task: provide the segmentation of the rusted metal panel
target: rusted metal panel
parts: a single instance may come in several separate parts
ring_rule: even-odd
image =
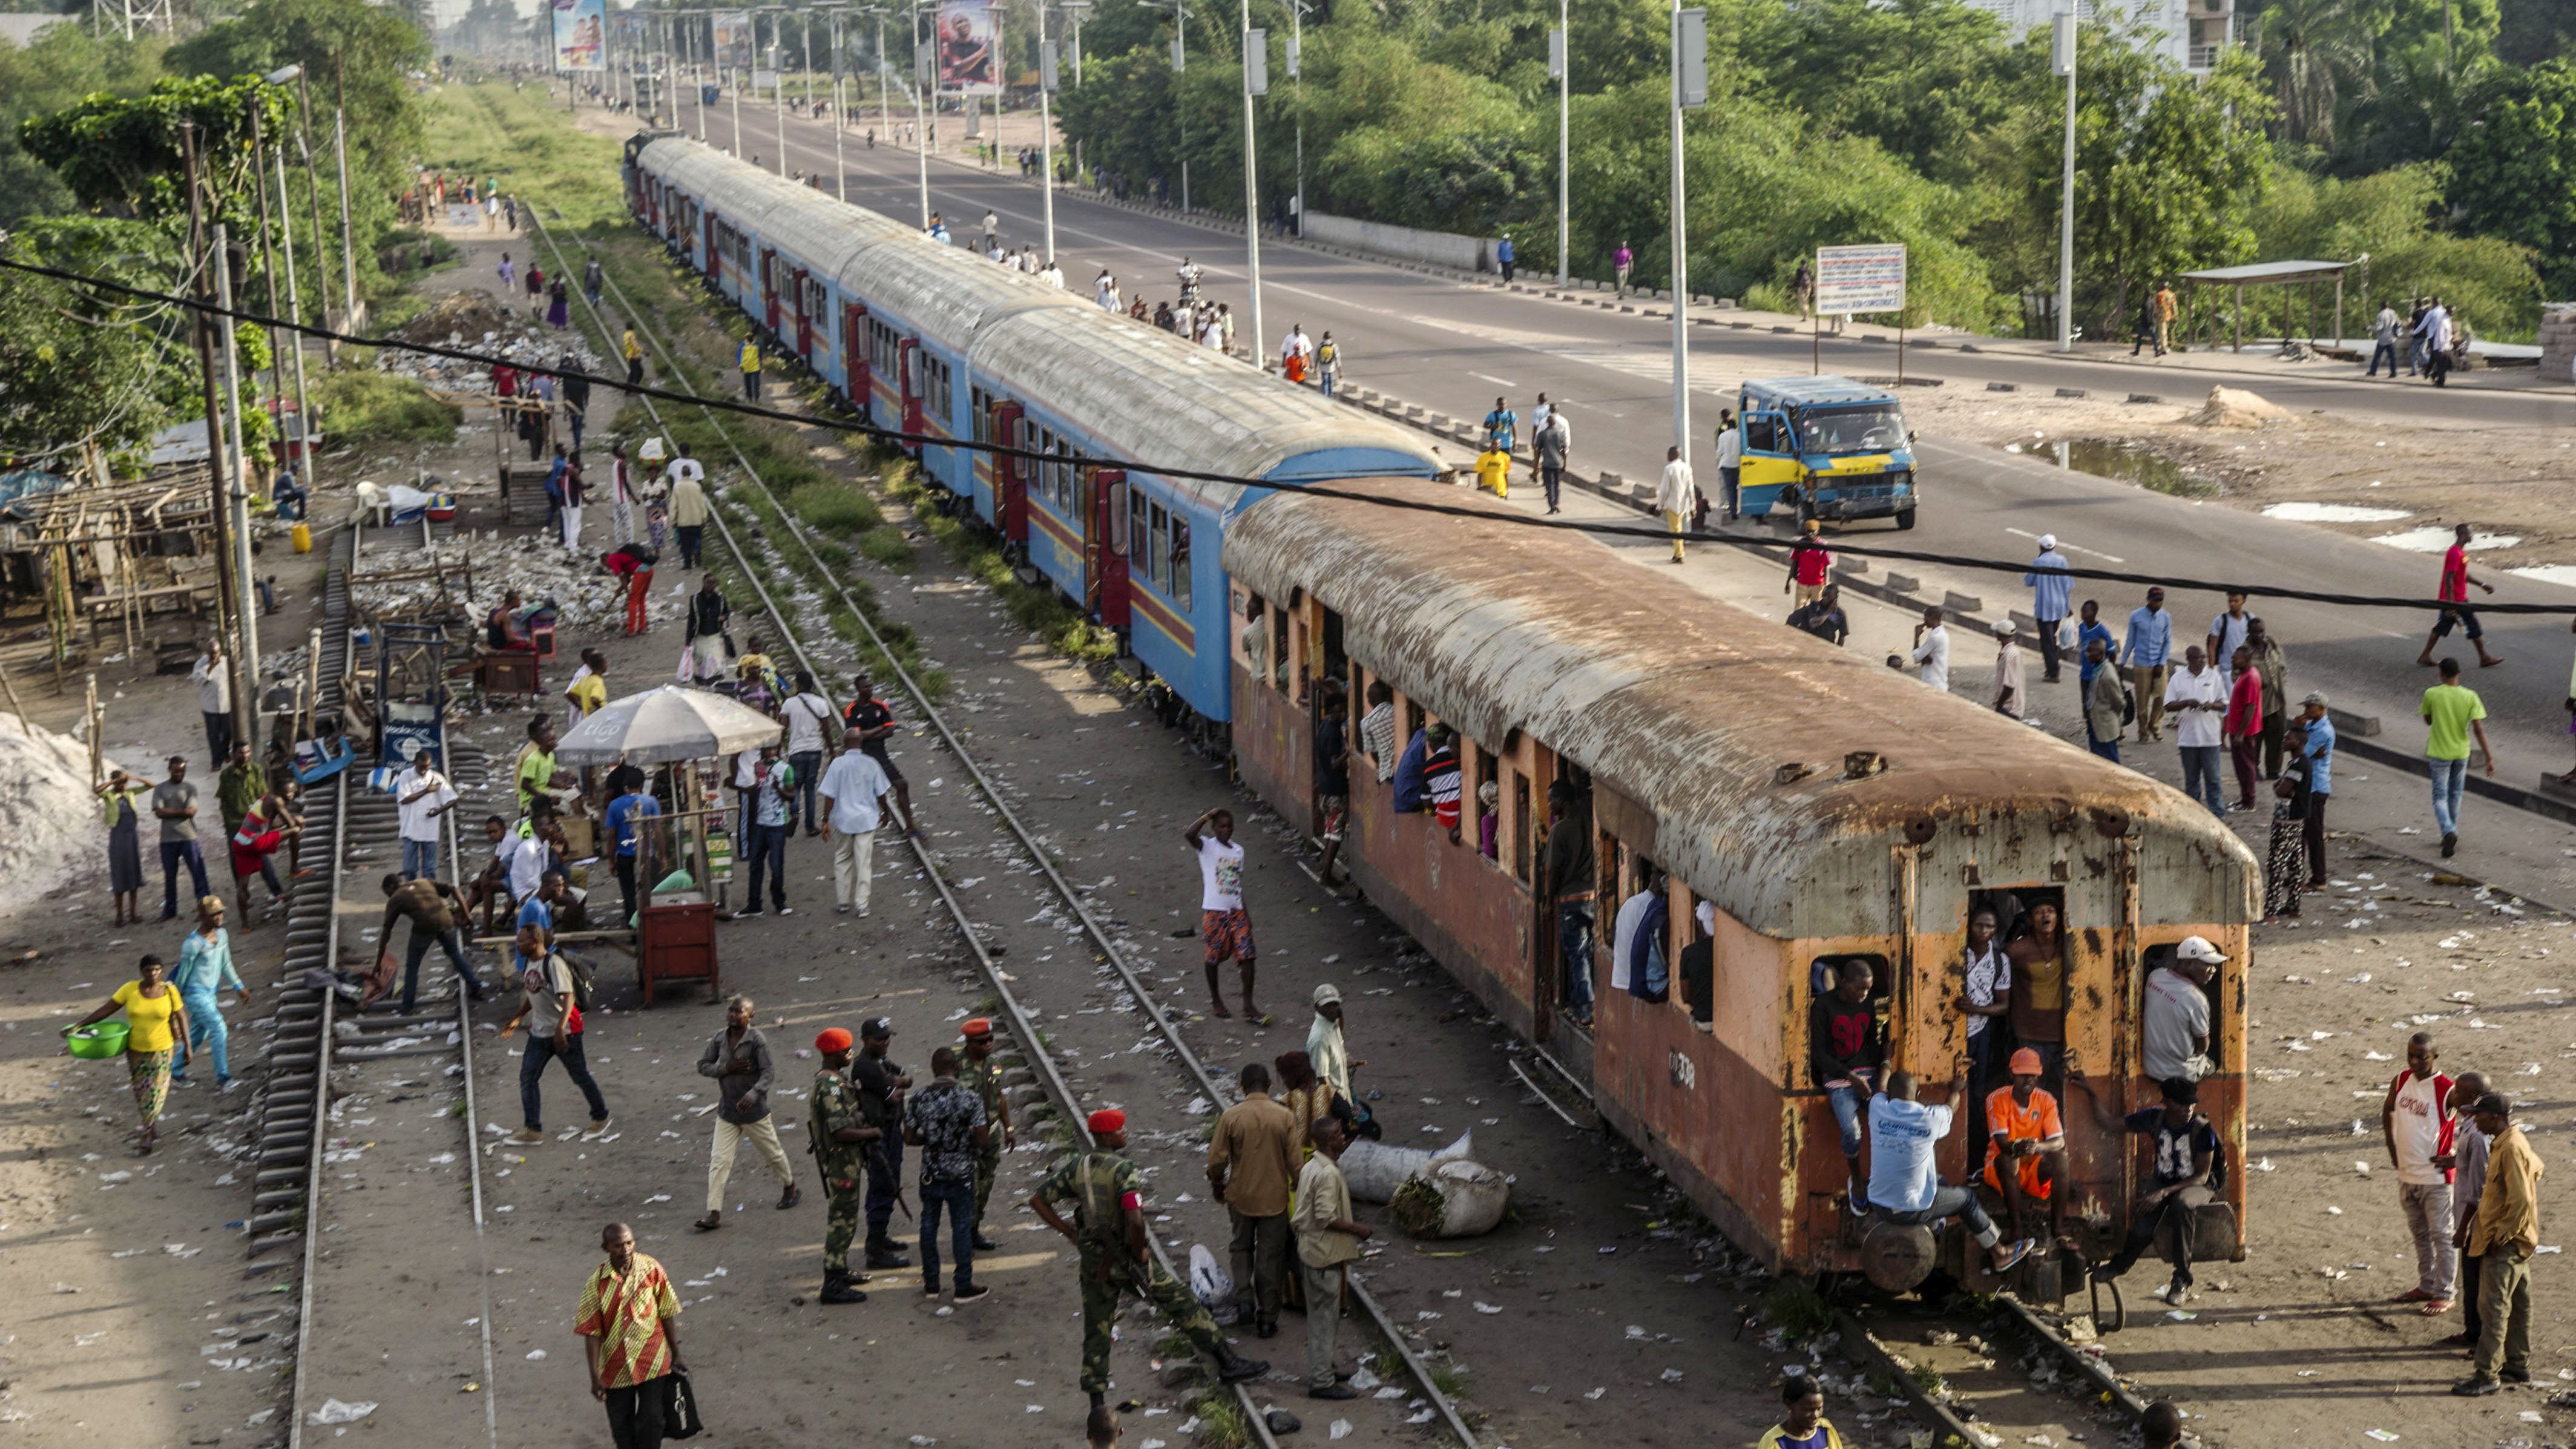
[[[1495,741],[1520,728],[1633,796],[1660,821],[1657,861],[1757,932],[1783,940],[1847,932],[1861,914],[1883,934],[1898,929],[1886,876],[1890,850],[1906,841],[1926,844],[1926,866],[2048,881],[2057,856],[2052,826],[2093,834],[2066,863],[2071,872],[2106,869],[2104,829],[2137,834],[2141,870],[2159,886],[2144,904],[2147,923],[2241,921],[2254,913],[2255,862],[2241,840],[2178,792],[1860,658],[1684,587],[1451,488],[1405,479],[1366,479],[1335,486],[1376,500],[1437,502],[1490,516],[1442,519],[1350,498],[1282,494],[1243,512],[1224,540],[1226,569],[1270,598],[1305,590],[1344,615],[1347,647],[1475,737]],[[1885,771],[1846,779],[1844,759],[1858,751],[1884,757]],[[1962,841],[1947,838],[1971,818],[1985,834]]]

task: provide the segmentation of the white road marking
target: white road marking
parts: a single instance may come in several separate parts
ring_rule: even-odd
[[[1470,372],[1471,376],[1509,388],[1514,388],[1520,385],[1511,380],[1479,372]]]
[[[2114,564],[2122,564],[2126,562],[2124,558],[2099,552],[2068,543],[2061,539],[2058,543],[2059,548],[2070,553],[2082,554]],[[2010,534],[2034,541],[2040,536],[2021,529],[2007,526],[2004,531]]]

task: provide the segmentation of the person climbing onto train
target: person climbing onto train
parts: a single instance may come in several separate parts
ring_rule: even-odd
[[[1884,1058],[1884,1039],[1871,993],[1875,974],[1867,962],[1853,958],[1840,964],[1830,991],[1818,993],[1809,1011],[1810,1060],[1815,1081],[1826,1093],[1838,1127],[1849,1180],[1850,1211],[1857,1216],[1867,1211],[1870,1201],[1861,1161],[1864,1119]]]
[[[2085,1095],[2104,1134],[2152,1135],[2154,1147],[2152,1177],[2133,1205],[2123,1246],[2111,1260],[2091,1270],[2095,1282],[2123,1277],[2154,1244],[2161,1224],[2171,1222],[2173,1233],[2171,1253],[2172,1278],[2165,1301],[2172,1306],[2185,1302],[2194,1280],[2190,1269],[2196,1210],[2212,1201],[2223,1180],[2217,1172],[2221,1145],[2215,1128],[2197,1107],[2197,1083],[2183,1076],[2161,1081],[2161,1104],[2121,1116],[2093,1087],[2076,1061],[2068,1065],[2069,1086]]]
[[[1985,1102],[1989,1136],[1987,1157],[1983,1173],[1986,1184],[2004,1197],[2017,1230],[2026,1228],[2033,1204],[2044,1205],[2050,1219],[2050,1239],[2057,1239],[2058,1204],[2052,1191],[2066,1169],[2066,1143],[2057,1097],[2039,1086],[2043,1064],[2039,1053],[2026,1046],[2016,1051],[2010,1061],[2011,1084],[1992,1093]]]
[[[1953,1125],[1954,1105],[1921,1104],[1917,1081],[1911,1073],[1899,1070],[1889,1073],[1885,1091],[1870,1101],[1867,1126],[1871,1151],[1868,1202],[1877,1213],[1891,1222],[1929,1227],[1957,1216],[1980,1247],[1986,1250],[1992,1270],[1999,1275],[2019,1263],[2036,1245],[2026,1236],[2008,1245],[1970,1188],[1941,1185],[1934,1153]],[[1949,1104],[1969,1102],[1969,1071],[1963,1063],[1950,1086]]]
[[[1795,1373],[1784,1381],[1780,1395],[1784,1406],[1782,1421],[1763,1433],[1755,1442],[1755,1449],[1844,1449],[1845,1442],[1831,1423],[1824,1418],[1824,1389],[1816,1379]]]
[[[1244,847],[1234,841],[1235,822],[1231,812],[1221,807],[1208,810],[1184,829],[1184,842],[1198,858],[1203,883],[1201,933],[1205,947],[1204,968],[1214,1016],[1230,1017],[1219,982],[1219,968],[1229,959],[1237,962],[1243,1017],[1255,1026],[1266,1027],[1271,1019],[1255,1005],[1256,945],[1244,897],[1243,880],[1246,857]]]
[[[1588,1027],[1593,1013],[1592,958],[1597,872],[1588,800],[1567,781],[1561,779],[1549,785],[1547,795],[1551,818],[1542,867],[1544,894],[1553,903],[1565,989],[1565,1005]]]

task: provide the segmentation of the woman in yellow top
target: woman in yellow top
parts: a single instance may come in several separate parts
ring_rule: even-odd
[[[165,981],[165,965],[159,956],[147,954],[140,959],[139,979],[125,983],[105,1002],[63,1031],[65,1036],[124,1010],[130,1025],[125,1056],[141,1123],[137,1139],[137,1155],[149,1154],[154,1148],[156,1129],[168,1092],[176,1043],[186,1037],[188,1022],[178,989]],[[70,1052],[67,1039],[61,1054]]]
[[[1294,1141],[1299,1149],[1301,1166],[1314,1151],[1310,1130],[1313,1123],[1331,1115],[1332,1089],[1317,1077],[1307,1052],[1291,1050],[1276,1057],[1274,1066],[1282,1088],[1281,1102],[1289,1108],[1295,1130]]]

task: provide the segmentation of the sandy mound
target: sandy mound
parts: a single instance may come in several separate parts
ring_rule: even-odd
[[[31,734],[14,715],[0,715],[0,819],[9,823],[0,833],[0,912],[12,912],[57,890],[74,876],[104,871],[107,831],[99,807],[90,791],[87,747],[68,736],[35,727]]]
[[[427,310],[395,329],[391,336],[403,341],[419,344],[449,344],[453,340],[474,344],[490,334],[508,330],[513,319],[496,296],[482,289],[468,289],[447,295]]]
[[[2286,410],[2249,391],[2214,385],[2200,410],[2185,416],[2182,421],[2200,426],[2244,428],[2258,428],[2288,420],[2290,415]]]

